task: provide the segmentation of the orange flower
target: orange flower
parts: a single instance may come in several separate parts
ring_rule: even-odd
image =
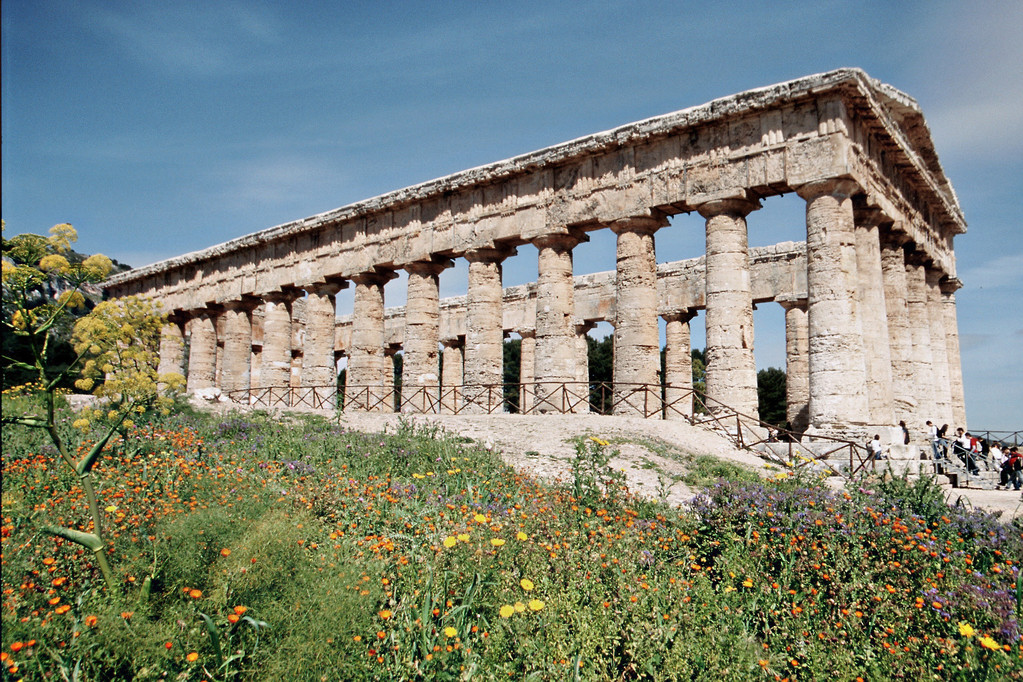
[[[226,557],[227,557],[231,554],[231,550],[228,548],[223,548],[220,552],[221,556]]]
[[[200,589],[192,589],[188,592],[188,596],[195,600],[201,599],[203,595]]]
[[[380,618],[385,620],[389,619],[392,615],[392,612],[389,610],[383,610],[379,612],[379,614]]]
[[[164,644],[165,649],[169,650],[173,647],[172,642],[169,641]]]
[[[237,614],[233,614],[233,613],[228,615],[228,621],[233,624],[237,623],[240,618]]]
[[[90,615],[85,618],[85,625],[88,627],[93,627],[98,623],[98,618],[94,615]]]
[[[188,653],[186,656],[186,660],[190,662],[195,662],[198,658],[198,653],[193,651],[193,652]]]

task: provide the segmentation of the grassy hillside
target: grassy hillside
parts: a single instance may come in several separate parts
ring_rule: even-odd
[[[934,488],[892,480],[838,495],[785,475],[773,482],[717,481],[686,512],[632,497],[606,463],[612,446],[599,439],[581,441],[571,480],[556,488],[517,473],[475,443],[409,427],[387,434],[357,434],[315,417],[275,420],[259,414],[212,416],[183,412],[137,425],[128,442],[112,446],[98,470],[106,518],[115,538],[112,559],[120,584],[116,594],[105,593],[96,568],[81,548],[37,532],[43,522],[84,523],[82,492],[35,433],[3,426],[3,663],[5,679],[277,680],[512,679],[736,679],[740,680],[1019,679],[1023,674],[1019,624],[1021,529],[978,513],[946,508]],[[34,398],[6,392],[3,413],[28,409]]]

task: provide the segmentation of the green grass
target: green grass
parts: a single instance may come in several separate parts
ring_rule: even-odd
[[[304,416],[278,421],[265,414],[207,416],[184,410],[137,427],[131,448],[115,443],[97,469],[118,588],[104,591],[97,569],[82,550],[37,532],[44,522],[85,523],[80,492],[30,432],[3,428],[3,643],[5,679],[159,680],[634,679],[1019,679],[1023,665],[1019,636],[1021,529],[978,513],[946,508],[933,485],[894,480],[839,496],[799,480],[764,481],[735,465],[687,454],[660,440],[641,443],[659,455],[685,463],[687,484],[708,487],[686,511],[628,495],[608,465],[614,446],[580,438],[570,481],[553,487],[507,468],[496,455],[466,439],[404,425],[392,434],[358,434],[320,418]],[[17,408],[5,395],[4,411]]]

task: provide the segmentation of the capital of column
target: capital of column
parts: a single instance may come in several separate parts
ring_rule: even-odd
[[[580,243],[590,240],[585,234],[570,233],[552,233],[536,237],[530,242],[539,249],[546,248],[553,248],[560,251],[567,251],[572,249]]]
[[[721,215],[729,215],[744,218],[750,213],[761,208],[760,200],[743,197],[733,197],[731,198],[716,199],[694,206],[699,214],[706,219]]]
[[[222,305],[225,310],[250,312],[255,309],[260,305],[260,300],[254,296],[245,295],[241,299],[228,301],[224,302]]]
[[[471,263],[475,262],[490,263],[499,263],[508,258],[517,255],[517,249],[513,247],[496,246],[494,247],[485,247],[469,249],[463,254],[466,260]]]
[[[454,263],[452,259],[440,257],[434,257],[429,260],[415,261],[403,265],[402,268],[411,274],[424,275],[422,276],[438,275],[446,269],[453,267]]]
[[[588,333],[591,330],[596,327],[596,322],[593,322],[585,320],[575,320],[574,323],[575,330],[577,335],[580,335]]]
[[[853,178],[841,177],[814,181],[801,185],[795,189],[796,193],[805,200],[809,201],[827,195],[831,195],[844,198],[849,198],[863,190]]]
[[[879,227],[892,224],[895,221],[879,208],[870,206],[858,207],[854,205],[854,221],[857,226],[868,227]]]
[[[460,337],[447,338],[443,338],[438,341],[446,348],[460,348],[464,346],[464,337],[458,336]]]
[[[535,329],[531,328],[527,329],[523,328],[516,328],[511,331],[518,334],[522,339],[529,338],[535,338],[536,334]]]
[[[687,322],[691,320],[695,317],[696,313],[695,311],[691,311],[687,309],[680,309],[682,310],[672,311],[660,314],[660,317],[667,322],[672,322],[676,321],[683,322]]]
[[[963,287],[963,283],[958,277],[952,276],[946,276],[939,281],[940,290],[944,294],[953,294],[958,290]]]
[[[282,287],[280,290],[263,293],[260,297],[263,301],[273,303],[281,303],[290,304],[295,300],[300,297],[299,290],[291,287]]]
[[[382,270],[378,269],[352,275],[350,279],[358,285],[382,285],[389,281],[398,277],[397,273],[391,270]]]
[[[666,216],[658,212],[652,212],[651,216],[639,216],[620,219],[609,224],[610,230],[617,235],[623,232],[631,232],[651,234],[664,227],[670,224]]]
[[[774,300],[786,310],[796,309],[807,310],[808,306],[808,299],[804,298],[790,297],[788,298],[778,297]]]
[[[313,283],[304,287],[309,294],[335,296],[339,291],[348,287],[348,282],[341,279],[329,279],[325,281]]]

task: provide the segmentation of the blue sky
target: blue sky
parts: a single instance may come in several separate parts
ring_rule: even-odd
[[[551,2],[89,2],[6,0],[2,5],[2,206],[8,234],[44,231],[57,222],[72,222],[80,232],[79,250],[104,253],[132,265],[142,265],[453,172],[749,89],[839,67],[855,66],[917,98],[931,127],[939,155],[963,205],[970,231],[956,239],[959,275],[966,285],[958,297],[968,416],[972,428],[1023,429],[1023,239],[1020,230],[1023,129],[1023,2],[997,2]],[[749,218],[752,245],[802,238],[803,204],[795,197],[773,198]],[[702,219],[681,215],[656,236],[659,262],[702,254]],[[773,304],[756,311],[758,366],[785,366],[781,313]],[[613,237],[602,233],[576,251],[577,274],[614,268]],[[535,249],[524,247],[505,267],[506,285],[535,278]],[[444,294],[465,293],[465,269],[461,266],[442,275]],[[388,304],[404,302],[402,279],[387,285]],[[702,345],[702,326],[696,321],[693,345]],[[350,291],[338,303],[350,307]]]

